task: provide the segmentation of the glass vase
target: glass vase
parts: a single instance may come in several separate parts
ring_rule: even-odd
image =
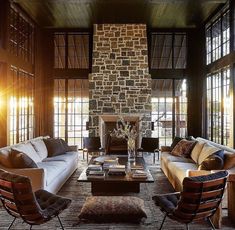
[[[135,160],[136,155],[135,146],[136,146],[135,143],[135,139],[131,138],[129,138],[127,142],[128,148],[128,161],[130,162],[134,162]]]

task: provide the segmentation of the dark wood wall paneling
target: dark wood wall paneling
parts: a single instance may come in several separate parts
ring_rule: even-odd
[[[204,27],[196,29],[191,30],[188,34],[188,59],[187,57],[188,64],[188,68],[187,72],[188,78],[188,93],[189,91],[188,98],[188,135],[196,136],[204,136],[202,128],[203,126],[202,122],[203,116],[203,100],[205,89],[204,91],[205,69],[205,59],[204,61],[205,53],[205,37]]]
[[[35,59],[35,136],[44,135],[48,135],[53,136],[53,131],[52,127],[53,123],[53,63],[54,58],[53,51],[53,35],[50,31],[43,29],[37,27],[35,33],[36,40]]]
[[[0,85],[0,93],[4,92],[4,97],[1,97],[2,103],[3,103],[0,109],[0,147],[7,145],[7,92],[8,89],[7,84],[7,77],[11,74],[10,70],[12,65],[24,70],[30,73],[34,73],[35,81],[35,96],[34,100],[35,108],[35,136],[44,135],[52,135],[52,131],[51,127],[53,123],[53,118],[51,115],[50,109],[53,108],[53,70],[52,72],[53,64],[53,40],[52,33],[45,30],[36,25],[35,26],[35,63],[34,65],[21,59],[22,58],[12,55],[9,51],[8,45],[9,23],[9,16],[10,4],[8,0],[1,0],[0,15]]]

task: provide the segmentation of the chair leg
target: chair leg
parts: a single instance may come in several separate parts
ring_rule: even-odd
[[[215,227],[210,218],[208,217],[207,219],[209,223],[213,230],[215,230]]]
[[[32,225],[31,224],[29,230],[33,229],[32,228]]]
[[[83,151],[83,161],[84,159],[84,149]]]
[[[11,223],[8,228],[8,230],[11,228],[14,223],[16,219],[16,217],[14,217],[13,221]]]
[[[153,162],[155,165],[155,151],[153,154]]]
[[[57,217],[58,219],[61,227],[62,229],[63,230],[64,230],[64,228],[62,223],[58,215]]]
[[[159,230],[161,230],[165,221],[165,220],[167,216],[167,214],[165,214],[165,215],[162,222],[160,227]]]
[[[189,224],[186,224],[186,229],[189,230]]]

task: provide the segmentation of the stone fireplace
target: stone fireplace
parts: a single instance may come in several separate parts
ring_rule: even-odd
[[[89,76],[89,136],[101,136],[102,141],[105,134],[100,123],[104,117],[111,119],[116,119],[118,115],[129,117],[137,117],[142,119],[139,125],[139,130],[142,136],[151,136],[151,77],[148,68],[148,57],[147,36],[146,25],[142,24],[95,24],[94,28],[93,43],[92,72]]]

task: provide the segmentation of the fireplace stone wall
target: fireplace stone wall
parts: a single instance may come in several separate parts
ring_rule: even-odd
[[[147,31],[145,24],[94,24],[93,46],[92,67],[92,72],[89,76],[89,136],[96,136],[100,135],[99,128],[99,116],[104,115],[112,114],[129,115],[137,115],[143,118],[140,125],[140,130],[143,135],[148,136],[151,134],[151,77],[149,73],[148,63]]]

